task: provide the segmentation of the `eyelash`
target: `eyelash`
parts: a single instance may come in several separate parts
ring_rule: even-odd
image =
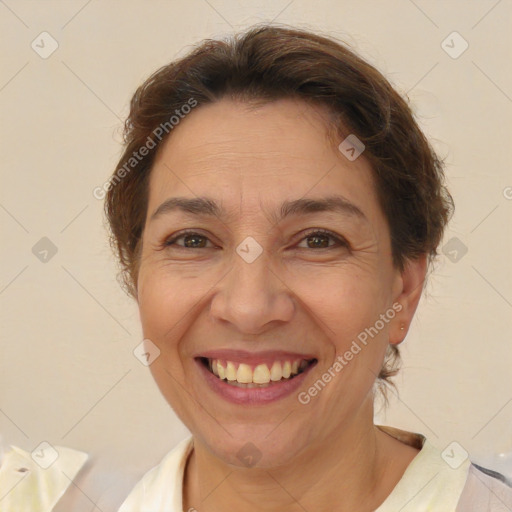
[[[311,237],[320,235],[331,238],[336,242],[333,246],[319,248],[318,250],[332,249],[338,247],[349,247],[348,241],[328,230],[322,229],[312,229],[311,231],[307,232],[299,242]],[[206,249],[208,248],[189,248],[175,244],[176,241],[188,235],[196,235],[208,239],[206,236],[193,230],[185,230],[170,238],[164,241],[161,248],[166,248],[174,245],[176,248],[187,250],[202,249]]]

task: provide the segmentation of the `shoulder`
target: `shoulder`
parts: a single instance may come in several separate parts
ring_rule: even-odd
[[[157,509],[163,512],[181,510],[182,500],[182,488],[185,465],[193,447],[193,439],[191,435],[182,441],[166,455],[159,464],[148,471],[136,485],[119,508],[118,512],[152,512]]]
[[[421,434],[408,432],[389,427],[378,427],[399,440],[420,450],[406,469],[401,479],[377,512],[395,512],[400,509],[404,512],[424,512],[434,510],[441,510],[461,512],[512,512],[512,482],[499,472],[479,465],[468,456],[459,464],[450,464],[448,458],[454,462],[454,450],[448,453],[446,448],[442,451]]]
[[[473,462],[469,468],[465,486],[464,487],[457,508],[457,512],[510,512],[512,509],[512,482],[500,473],[491,469],[485,468]]]

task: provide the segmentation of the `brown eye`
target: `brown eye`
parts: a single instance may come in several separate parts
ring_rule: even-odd
[[[209,239],[205,236],[193,231],[187,231],[177,235],[165,241],[164,244],[165,247],[174,246],[183,249],[192,249],[209,248],[204,246]],[[176,241],[180,240],[183,239],[184,241],[183,245],[179,244],[176,244]]]
[[[346,246],[348,245],[346,241],[333,233],[327,230],[315,230],[310,232],[301,240],[307,240],[312,242],[310,243],[308,242],[307,248],[318,249],[326,249],[334,247]],[[329,245],[329,239],[334,240],[335,244]]]

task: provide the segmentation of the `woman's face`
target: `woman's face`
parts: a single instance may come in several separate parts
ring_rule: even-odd
[[[389,229],[374,192],[370,167],[363,155],[351,161],[327,138],[326,112],[303,103],[284,99],[253,110],[245,104],[225,99],[196,109],[176,126],[157,157],[150,178],[149,201],[138,282],[138,301],[144,336],[161,351],[149,367],[163,395],[195,437],[214,454],[229,463],[246,465],[246,454],[257,458],[260,466],[274,466],[305,455],[352,425],[372,422],[372,387],[381,367],[388,343],[400,341],[399,322],[410,320],[415,306],[406,305],[403,275],[393,268]],[[179,209],[166,202],[177,197],[188,199],[208,198],[219,210],[215,216],[206,208]],[[329,197],[340,199],[336,209],[285,207],[298,200],[323,200]],[[205,366],[217,359],[217,372],[239,380],[271,383],[237,386],[220,379]],[[305,371],[290,379],[281,380],[296,369],[304,359]],[[334,236],[312,233],[319,230],[331,231]]]

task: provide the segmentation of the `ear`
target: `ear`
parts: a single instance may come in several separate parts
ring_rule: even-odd
[[[427,260],[426,253],[415,259],[407,260],[403,271],[397,274],[397,278],[395,283],[394,304],[398,303],[402,308],[396,307],[397,314],[390,323],[389,336],[389,344],[399,345],[404,339],[411,323],[422,294],[426,275],[427,265]]]

